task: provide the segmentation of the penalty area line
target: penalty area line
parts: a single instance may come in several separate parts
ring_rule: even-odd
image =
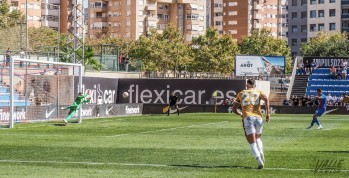
[[[0,160],[0,163],[22,163],[37,164],[35,163],[44,164],[71,164],[90,165],[107,165],[126,166],[132,166],[151,167],[181,167],[181,165],[175,165],[157,164],[137,163],[123,163],[103,162],[79,162],[51,161],[39,161],[13,160]],[[267,170],[271,170],[290,171],[314,171],[314,169],[310,169],[292,168],[276,168],[268,167],[262,169]],[[244,169],[243,165],[242,167],[231,166],[232,169]],[[208,166],[202,165],[203,168],[215,168],[215,166]],[[349,170],[337,170],[340,172],[349,172]],[[183,167],[187,167],[191,168],[187,165],[183,165]],[[217,168],[221,168],[221,166],[217,166]],[[195,165],[196,168],[199,165]],[[229,168],[229,165],[225,167]]]

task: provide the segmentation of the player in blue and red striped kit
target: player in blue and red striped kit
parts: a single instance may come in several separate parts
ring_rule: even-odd
[[[318,119],[318,117],[322,116],[325,113],[327,105],[327,100],[325,95],[323,94],[321,89],[317,89],[317,96],[315,96],[315,100],[317,100],[319,104],[318,107],[313,116],[313,119],[309,127],[307,127],[307,129],[311,129],[315,122],[318,126],[318,129],[322,129],[323,128]]]

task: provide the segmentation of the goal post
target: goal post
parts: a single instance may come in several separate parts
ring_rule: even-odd
[[[0,71],[1,75],[0,82],[0,119],[1,125],[7,125],[11,128],[13,128],[16,122],[28,122],[63,119],[67,114],[68,110],[60,111],[60,107],[66,107],[72,104],[78,92],[82,92],[82,79],[84,68],[82,64],[69,63],[27,59],[12,57],[9,63],[5,63],[5,60],[0,66]],[[82,123],[81,114],[81,107],[78,113],[78,122]]]

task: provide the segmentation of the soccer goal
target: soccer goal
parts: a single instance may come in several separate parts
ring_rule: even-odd
[[[37,60],[17,58],[10,58],[12,59],[9,63],[3,62],[0,66],[0,125],[13,128],[15,123],[42,121],[62,119],[66,116],[68,111],[59,110],[60,108],[70,105],[73,101],[78,92],[82,92],[82,84],[83,66],[79,64],[56,62],[41,60]],[[78,118],[79,123],[81,123],[81,112],[80,110]]]

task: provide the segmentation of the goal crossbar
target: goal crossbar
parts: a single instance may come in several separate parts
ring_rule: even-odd
[[[59,65],[72,66],[76,66],[81,67],[82,65],[83,64],[71,63],[59,62],[55,62],[40,60],[27,59],[23,58],[10,58],[13,59],[15,61],[20,61],[32,63],[48,64]]]

